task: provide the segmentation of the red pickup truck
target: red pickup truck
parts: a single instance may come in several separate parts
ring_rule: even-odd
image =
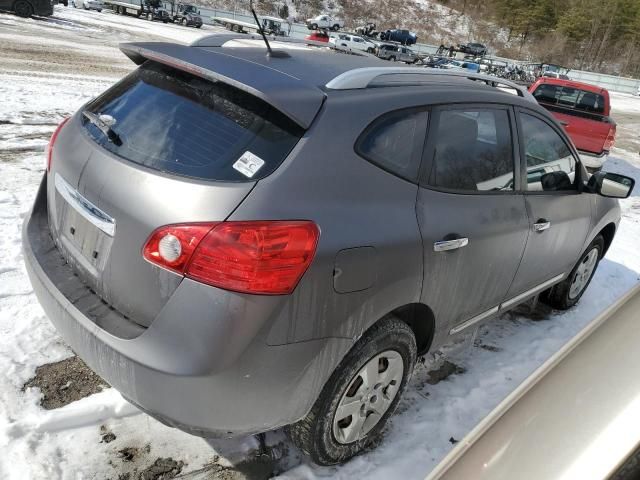
[[[540,104],[552,113],[557,120],[562,124],[570,137],[581,154],[581,158],[588,171],[592,173],[601,169],[602,165],[614,143],[616,131],[616,123],[609,117],[610,111],[610,100],[608,91],[600,87],[570,80],[542,77],[531,86],[529,90]]]

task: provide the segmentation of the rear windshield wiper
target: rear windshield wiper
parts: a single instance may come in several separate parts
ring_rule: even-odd
[[[107,138],[110,142],[117,146],[121,146],[122,144],[120,137],[110,125],[106,122],[100,116],[88,111],[83,111],[82,113],[85,118],[99,129]]]

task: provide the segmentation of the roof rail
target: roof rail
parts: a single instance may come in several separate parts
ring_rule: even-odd
[[[365,67],[355,69],[342,73],[327,83],[325,88],[337,90],[362,89],[373,86],[389,86],[403,84],[396,79],[391,80],[389,76],[396,76],[411,75],[411,80],[407,79],[406,83],[419,81],[427,82],[429,77],[439,76],[464,78],[475,81],[480,81],[490,86],[498,87],[502,86],[514,89],[521,98],[532,102],[537,103],[534,97],[522,86],[508,80],[488,75],[452,70],[446,70],[412,67]]]

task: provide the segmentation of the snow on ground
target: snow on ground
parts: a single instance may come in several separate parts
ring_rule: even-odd
[[[204,440],[164,426],[127,404],[115,390],[109,389],[57,409],[46,411],[38,405],[42,394],[37,388],[22,389],[38,367],[73,355],[45,316],[34,295],[23,265],[20,235],[21,224],[32,203],[44,166],[44,147],[56,124],[132,68],[124,61],[114,69],[107,64],[121,58],[114,45],[121,39],[176,38],[176,26],[69,9],[56,9],[56,17],[47,22],[17,19],[0,13],[0,22],[11,48],[20,52],[22,37],[41,37],[42,60],[33,60],[20,69],[20,54],[0,58],[0,239],[0,368],[4,373],[0,379],[0,479],[105,479],[133,472],[133,479],[157,460],[169,458],[181,463],[182,473],[194,473],[188,478],[232,478],[231,473],[259,479],[275,473],[288,480],[324,478],[351,479],[423,478],[464,435],[524,379],[609,304],[640,281],[640,257],[636,246],[640,233],[640,191],[621,203],[623,216],[618,235],[579,305],[566,313],[549,312],[539,321],[511,313],[481,327],[470,348],[445,348],[446,359],[466,370],[434,385],[428,384],[428,367],[419,367],[379,447],[339,467],[321,468],[304,461],[279,431],[267,435],[270,457],[256,468],[258,442],[253,438],[223,441]],[[640,97],[613,95],[614,115],[623,134],[604,168],[630,175],[640,182],[640,157],[634,145],[639,130],[626,127],[640,123]],[[60,49],[105,63],[90,71],[66,60]],[[113,433],[115,440],[107,442],[103,432]],[[46,73],[57,64],[54,75]],[[46,42],[51,36],[60,43]],[[68,44],[80,45],[79,51]]]

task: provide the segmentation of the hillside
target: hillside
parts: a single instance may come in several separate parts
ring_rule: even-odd
[[[562,64],[570,68],[584,69],[606,73],[640,76],[640,1],[635,0],[370,0],[254,0],[258,13],[278,15],[300,21],[320,13],[329,13],[344,19],[348,29],[370,22],[376,23],[378,30],[390,28],[406,28],[418,33],[419,42],[438,45],[474,41],[486,44],[492,53],[511,58]],[[205,4],[220,8],[248,10],[249,0],[200,0]]]

